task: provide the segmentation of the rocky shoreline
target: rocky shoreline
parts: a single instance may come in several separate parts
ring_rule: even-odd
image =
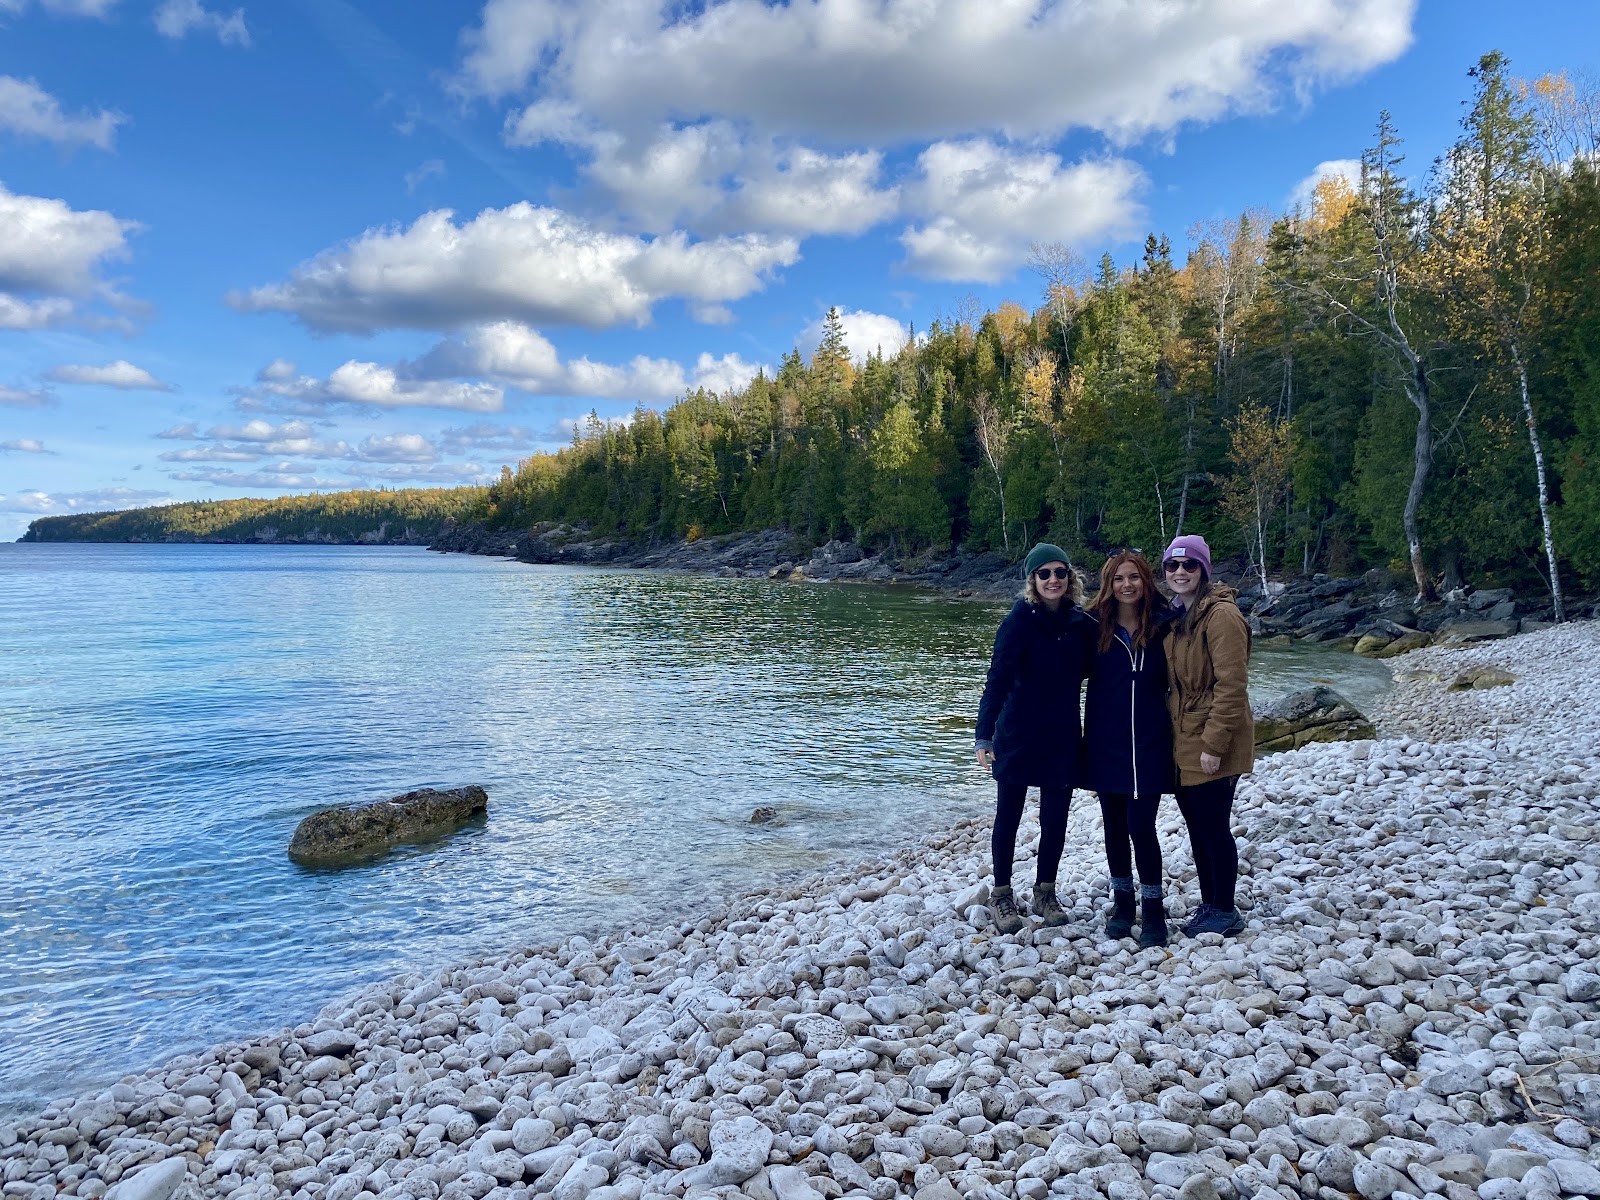
[[[373,985],[270,1038],[213,1048],[0,1128],[0,1194],[9,1197],[237,1197],[619,1200],[714,1196],[724,1200],[955,1200],[1316,1198],[1535,1200],[1600,1194],[1600,847],[1592,831],[1600,768],[1600,626],[1587,622],[1464,648],[1431,647],[1408,656],[1374,740],[1307,746],[1268,758],[1242,788],[1236,815],[1248,932],[1230,943],[1211,935],[1148,951],[1101,938],[1106,880],[1093,804],[1076,804],[1059,885],[1074,910],[1067,928],[995,936],[985,908],[986,824],[968,821],[880,859],[733,901],[706,916],[543,947]],[[1160,824],[1179,919],[1192,866],[1170,801]],[[1449,691],[1447,681],[1480,669],[1512,677],[1505,687]]]
[[[447,522],[429,549],[507,557],[534,564],[602,565],[701,572],[730,577],[802,581],[901,584],[945,590],[960,596],[1007,598],[1019,591],[1018,564],[996,552],[900,557],[870,554],[854,543],[835,541],[807,550],[781,529],[655,544],[600,537],[581,526],[547,522],[525,530],[488,530],[479,525]],[[1464,645],[1503,638],[1548,627],[1555,617],[1547,596],[1518,597],[1509,589],[1454,588],[1434,603],[1415,605],[1410,577],[1380,569],[1349,577],[1314,576],[1272,584],[1268,592],[1237,563],[1219,563],[1219,578],[1239,586],[1239,601],[1259,638],[1327,643],[1376,657],[1389,657],[1433,644]],[[1569,616],[1600,618],[1600,597],[1569,599]]]

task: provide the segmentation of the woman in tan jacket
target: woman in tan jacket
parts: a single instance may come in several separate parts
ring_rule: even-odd
[[[1239,859],[1231,827],[1231,811],[1239,776],[1253,768],[1254,722],[1247,694],[1250,630],[1235,602],[1235,590],[1212,582],[1208,543],[1196,534],[1175,538],[1162,558],[1173,605],[1183,613],[1172,625],[1165,645],[1170,683],[1167,701],[1173,724],[1175,757],[1178,774],[1177,801],[1189,831],[1202,902],[1183,930],[1191,936],[1209,931],[1232,937],[1246,927],[1234,904]]]

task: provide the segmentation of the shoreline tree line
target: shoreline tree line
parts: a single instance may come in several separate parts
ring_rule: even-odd
[[[1167,235],[1150,234],[1136,262],[1085,264],[1065,245],[1035,245],[1032,266],[1044,285],[1037,309],[1011,303],[944,316],[890,355],[847,345],[836,310],[809,362],[796,351],[736,392],[693,391],[661,411],[639,407],[622,423],[590,415],[567,448],[526,458],[449,516],[505,529],[561,521],[645,543],[783,527],[802,545],[843,538],[914,561],[962,548],[1019,557],[1034,540],[1054,541],[1088,564],[1129,543],[1154,551],[1182,530],[1201,532],[1260,577],[1389,566],[1410,573],[1421,598],[1464,582],[1546,589],[1560,616],[1563,585],[1600,586],[1600,93],[1563,75],[1522,82],[1494,51],[1473,66],[1459,138],[1430,168],[1412,169],[1390,114],[1381,114],[1356,179],[1325,178],[1307,203],[1281,215],[1261,209],[1194,227],[1181,264]]]

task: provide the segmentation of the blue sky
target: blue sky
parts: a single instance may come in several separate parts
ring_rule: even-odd
[[[1593,70],[1600,6],[1578,0],[1421,0],[792,0],[656,4],[643,0],[489,0],[477,8],[396,0],[0,0],[0,537],[17,537],[34,516],[187,499],[480,481],[532,451],[564,443],[575,418],[667,404],[689,386],[735,387],[797,345],[808,352],[827,307],[841,307],[854,351],[887,347],[968,303],[1039,302],[1041,280],[1026,268],[1030,242],[1066,242],[1085,258],[1133,258],[1147,231],[1167,232],[1181,248],[1192,224],[1259,205],[1281,210],[1316,171],[1358,156],[1382,107],[1392,110],[1417,174],[1454,138],[1473,62],[1497,47],[1520,75]]]

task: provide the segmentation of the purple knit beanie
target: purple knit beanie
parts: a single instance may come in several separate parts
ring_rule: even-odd
[[[1205,539],[1199,535],[1187,534],[1175,538],[1166,549],[1162,558],[1163,564],[1174,557],[1186,557],[1199,560],[1203,567],[1206,579],[1212,578],[1212,567],[1210,551]]]

